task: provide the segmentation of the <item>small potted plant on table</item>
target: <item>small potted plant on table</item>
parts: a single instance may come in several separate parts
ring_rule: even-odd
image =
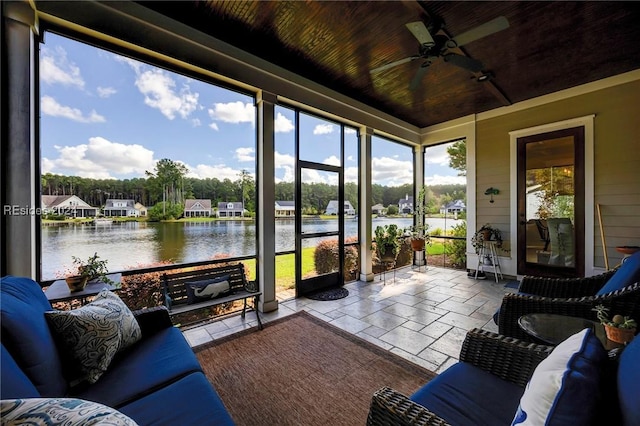
[[[109,284],[113,282],[107,277],[108,271],[106,265],[108,260],[99,260],[99,256],[95,253],[86,260],[81,259],[75,256],[72,257],[73,262],[73,266],[65,278],[65,280],[71,292],[83,290],[86,286],[87,282],[98,279],[102,282]]]
[[[628,316],[623,316],[618,314],[609,319],[608,312],[610,310],[602,305],[597,305],[593,310],[595,311],[598,319],[604,327],[607,338],[614,342],[624,344],[630,342],[634,338],[637,326],[637,322]]]

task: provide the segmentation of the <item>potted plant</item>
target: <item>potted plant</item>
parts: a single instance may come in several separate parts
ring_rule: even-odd
[[[376,246],[376,251],[379,257],[382,262],[391,262],[395,261],[395,258],[399,251],[400,247],[399,239],[401,232],[396,224],[389,224],[382,226],[377,226],[374,231]]]
[[[609,319],[608,312],[610,310],[602,305],[596,305],[593,309],[596,313],[598,319],[604,327],[607,338],[612,341],[618,343],[627,343],[634,339],[637,326],[637,322],[628,316],[623,316],[618,314]]]
[[[502,247],[502,243],[503,243],[501,231],[490,224],[486,223],[477,231],[471,239],[472,244],[476,251],[476,253],[479,253],[481,248],[483,247],[484,241],[496,241],[498,247]]]
[[[427,233],[429,226],[425,221],[426,208],[427,208],[425,201],[426,187],[423,186],[419,191],[413,212],[415,225],[405,229],[405,233],[408,233],[411,238],[411,246],[414,251],[423,251],[425,246],[430,244],[430,237]]]
[[[99,257],[96,252],[86,260],[81,259],[75,256],[72,256],[73,266],[65,278],[70,291],[80,291],[84,289],[88,281],[99,279],[100,281],[108,284],[113,282],[107,277],[108,271],[106,265],[108,260],[99,260]]]

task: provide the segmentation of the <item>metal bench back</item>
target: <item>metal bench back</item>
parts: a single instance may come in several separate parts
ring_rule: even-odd
[[[174,305],[187,304],[187,295],[185,285],[186,282],[199,281],[213,279],[223,276],[229,275],[230,295],[239,290],[244,290],[246,285],[246,278],[244,272],[244,264],[236,264],[232,265],[224,265],[209,269],[202,269],[172,274],[163,274],[163,291],[170,296]]]

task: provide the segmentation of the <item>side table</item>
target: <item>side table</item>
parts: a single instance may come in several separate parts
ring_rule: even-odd
[[[545,343],[551,345],[557,345],[574,334],[586,328],[592,329],[607,351],[623,348],[624,344],[617,343],[609,340],[606,336],[604,328],[600,323],[583,318],[553,314],[539,313],[522,315],[518,320],[519,327],[528,334]]]
[[[120,286],[122,276],[119,272],[114,274],[107,274],[107,277],[115,284],[110,284],[100,281],[90,281],[83,290],[74,292],[70,291],[65,280],[63,279],[57,280],[50,285],[45,292],[45,295],[50,303],[80,299],[83,306],[86,302],[86,298],[97,295],[102,289],[106,288],[112,291],[118,290]]]

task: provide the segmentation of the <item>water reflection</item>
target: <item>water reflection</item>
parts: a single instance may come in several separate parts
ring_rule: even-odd
[[[102,226],[84,225],[42,226],[42,276],[45,280],[54,278],[63,270],[64,266],[70,267],[72,256],[85,258],[96,252],[103,258],[108,259],[109,270],[123,270],[163,261],[183,263],[207,260],[221,255],[234,256],[252,255],[256,253],[256,236],[255,221],[246,221],[224,220],[220,221],[161,223],[131,222],[120,222]],[[293,220],[276,220],[276,252],[291,251],[295,249],[295,229]],[[314,219],[305,220],[303,228],[306,232],[321,232],[335,229],[337,220]],[[374,218],[372,228],[394,222],[402,228],[411,226],[412,218]],[[345,219],[345,238],[358,237],[358,221],[353,219]],[[429,219],[430,229],[445,228],[449,229],[459,221],[448,219],[446,223],[443,219]],[[316,244],[318,240],[306,241],[305,246]]]

